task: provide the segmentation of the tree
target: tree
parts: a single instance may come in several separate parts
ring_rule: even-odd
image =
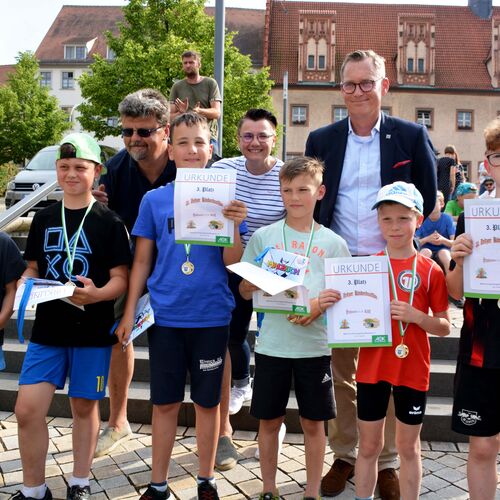
[[[9,76],[7,84],[0,88],[0,165],[9,161],[23,164],[38,151],[45,146],[57,143],[61,138],[63,133],[68,127],[67,115],[59,107],[56,98],[49,95],[48,89],[40,86],[39,69],[37,60],[31,52],[25,52],[18,55],[15,70]]]
[[[156,88],[168,97],[173,82],[183,77],[180,56],[186,49],[196,50],[202,54],[202,75],[213,75],[214,43],[215,28],[213,19],[204,13],[202,0],[131,0],[123,9],[125,21],[119,25],[119,33],[116,37],[110,32],[106,33],[108,45],[116,54],[116,58],[110,61],[96,55],[90,74],[85,74],[79,79],[82,95],[86,100],[79,108],[79,121],[85,129],[93,131],[99,140],[108,135],[118,135],[121,131],[107,119],[117,115],[118,104],[127,94],[146,87]],[[225,157],[237,154],[237,124],[248,108],[255,107],[271,108],[270,90],[272,85],[267,67],[257,72],[252,69],[250,58],[241,54],[233,44],[233,34],[227,33],[225,39],[225,67],[223,152]]]

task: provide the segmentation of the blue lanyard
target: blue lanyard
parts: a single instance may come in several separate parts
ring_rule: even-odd
[[[27,278],[25,282],[25,287],[19,306],[17,318],[17,322],[18,338],[20,343],[24,343],[23,328],[26,309],[29,299],[34,283],[33,278]]]

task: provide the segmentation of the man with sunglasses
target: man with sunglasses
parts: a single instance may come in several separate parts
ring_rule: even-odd
[[[121,217],[130,233],[137,217],[140,203],[145,193],[151,190],[165,185],[175,179],[175,163],[168,159],[169,120],[169,102],[159,91],[152,89],[142,89],[126,96],[119,105],[123,140],[126,147],[106,162],[107,174],[102,177],[99,189],[93,192],[97,200],[105,203]],[[95,456],[102,456],[108,453],[121,443],[130,438],[132,434],[127,417],[128,388],[132,378],[134,366],[134,352],[132,342],[123,353],[119,343],[113,347],[108,385],[110,400],[110,414],[108,426],[100,435]],[[118,318],[121,314],[115,311]]]
[[[382,250],[385,245],[377,223],[377,214],[372,210],[378,191],[382,186],[398,181],[413,183],[423,195],[425,217],[434,207],[437,188],[434,150],[424,126],[380,113],[382,98],[389,91],[389,80],[385,75],[385,59],[370,50],[357,50],[347,55],[342,64],[340,90],[348,111],[347,118],[311,132],[307,140],[305,155],[322,159],[325,164],[324,180],[326,195],[316,208],[319,222],[333,230],[347,241],[351,254],[355,256],[372,255]],[[349,348],[332,350],[332,367],[338,418],[329,422],[329,441],[336,458],[331,469],[322,480],[321,488],[323,496],[336,496],[344,490],[347,479],[353,476],[358,438],[356,419],[356,390],[355,377],[358,349]],[[379,472],[378,480],[380,495],[383,500],[400,498],[398,477],[395,471],[397,460],[394,431],[395,425],[393,404],[386,421],[385,432],[385,445],[378,462]]]
[[[494,179],[490,177],[486,177],[483,183],[483,185],[485,189],[484,192],[478,197],[483,199],[486,198],[495,198],[496,196],[496,187]],[[496,154],[496,159],[500,155]]]

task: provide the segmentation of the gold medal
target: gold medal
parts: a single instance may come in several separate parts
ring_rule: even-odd
[[[181,269],[182,273],[186,275],[191,275],[194,271],[195,268],[194,267],[193,263],[188,260],[182,264]]]
[[[409,349],[407,345],[403,343],[400,343],[395,349],[395,354],[398,358],[403,359],[407,357],[409,353]]]
[[[497,307],[500,308],[500,299],[498,299],[497,303]]]

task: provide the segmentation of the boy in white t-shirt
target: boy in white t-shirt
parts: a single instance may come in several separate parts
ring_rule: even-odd
[[[336,417],[330,361],[325,325],[322,321],[317,297],[319,292],[324,286],[324,258],[350,256],[345,241],[329,229],[315,222],[313,216],[315,205],[325,195],[325,187],[322,183],[323,164],[317,160],[300,156],[285,163],[280,172],[280,188],[287,215],[285,219],[257,230],[248,242],[242,260],[250,263],[269,246],[306,256],[310,258],[303,285],[309,290],[310,304],[310,316],[300,316],[280,314],[266,314],[255,349],[256,365],[253,394],[250,413],[260,420],[258,441],[263,484],[262,500],[278,499],[276,480],[279,430],[284,419],[291,386],[293,380],[305,442],[307,480],[305,498],[318,498],[326,444],[324,421]],[[244,279],[240,285],[240,292],[243,298],[250,299],[257,288]]]

